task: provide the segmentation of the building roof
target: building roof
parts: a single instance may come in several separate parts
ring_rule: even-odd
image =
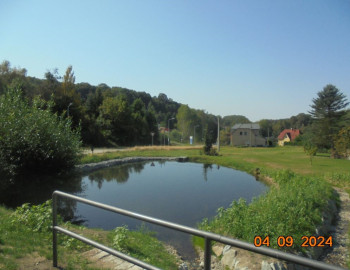
[[[248,124],[235,124],[232,128],[233,130],[238,129],[255,129],[259,130],[260,128],[259,124],[250,123]]]
[[[287,129],[283,130],[280,134],[279,133],[278,140],[283,140],[286,135],[290,138],[291,141],[293,141],[296,137],[300,135],[300,130],[296,129]]]

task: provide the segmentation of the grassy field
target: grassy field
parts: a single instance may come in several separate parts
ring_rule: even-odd
[[[318,154],[314,157],[311,165],[310,158],[304,152],[302,147],[291,146],[268,148],[243,148],[221,147],[219,156],[203,156],[201,147],[154,147],[136,147],[114,152],[95,154],[87,154],[82,157],[81,163],[85,163],[98,162],[104,160],[134,156],[188,156],[191,161],[216,164],[233,168],[253,173],[256,168],[259,168],[266,172],[284,169],[289,169],[298,174],[305,176],[309,176],[324,177],[330,184],[344,189],[350,193],[350,160],[331,159],[328,154]]]

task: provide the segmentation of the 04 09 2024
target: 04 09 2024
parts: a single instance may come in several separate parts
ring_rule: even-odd
[[[333,241],[332,236],[327,237],[321,236],[302,236],[301,239],[302,240],[301,247],[332,247],[333,245]],[[294,237],[290,236],[280,236],[276,239],[278,247],[292,247],[294,244]],[[254,239],[254,245],[257,247],[264,246],[269,247],[272,239],[268,236],[260,237],[262,236],[255,236]]]

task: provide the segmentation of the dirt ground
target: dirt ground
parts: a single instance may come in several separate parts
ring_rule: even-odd
[[[29,270],[27,269],[36,270],[51,270],[53,269],[57,270],[58,269],[63,269],[61,268],[57,268],[53,267],[53,263],[52,261],[40,256],[36,253],[33,253],[33,254],[25,256],[25,257],[18,259],[18,260],[19,270]]]
[[[347,268],[347,261],[349,261],[349,253],[348,248],[350,241],[348,235],[348,230],[350,222],[350,199],[348,193],[338,188],[335,188],[338,193],[340,198],[341,206],[339,214],[337,219],[336,230],[332,235],[335,243],[333,249],[328,251],[330,252],[324,256],[325,257],[321,260],[327,263],[332,264],[345,268]]]

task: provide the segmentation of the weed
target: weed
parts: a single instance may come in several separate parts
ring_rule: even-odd
[[[165,245],[155,238],[155,233],[150,231],[143,225],[138,231],[132,231],[128,230],[127,226],[118,227],[110,233],[113,235],[109,236],[113,239],[113,247],[121,251],[139,259],[148,263],[159,267],[163,269],[177,269],[177,261],[176,257],[172,255],[167,251]]]

